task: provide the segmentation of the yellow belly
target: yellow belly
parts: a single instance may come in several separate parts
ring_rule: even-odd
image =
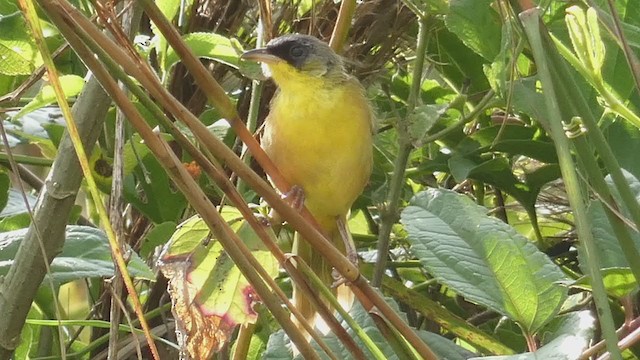
[[[323,226],[330,226],[337,216],[346,214],[367,183],[371,171],[372,155],[371,113],[367,103],[358,86],[349,82],[344,86],[331,89],[307,88],[309,94],[281,92],[272,101],[270,114],[266,122],[261,145],[290,184],[302,187],[305,193],[305,204]]]

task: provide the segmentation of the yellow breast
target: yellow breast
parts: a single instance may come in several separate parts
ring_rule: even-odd
[[[272,102],[269,116],[266,121],[262,142],[263,147],[288,182],[303,187],[305,194],[305,204],[321,224],[328,223],[335,223],[335,217],[346,214],[367,183],[371,171],[372,159],[372,117],[370,109],[359,85],[354,80],[344,82],[337,86],[327,87],[321,82],[313,83],[307,82],[306,86],[282,87]]]

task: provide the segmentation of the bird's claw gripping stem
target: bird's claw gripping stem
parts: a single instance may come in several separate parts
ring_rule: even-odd
[[[303,208],[305,199],[305,193],[303,188],[297,185],[293,185],[291,189],[287,193],[283,195],[283,199],[285,199],[290,205],[290,206],[299,211]]]

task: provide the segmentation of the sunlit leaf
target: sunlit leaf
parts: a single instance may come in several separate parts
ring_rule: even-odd
[[[66,238],[62,251],[53,261],[51,265],[51,273],[53,281],[57,283],[63,283],[79,279],[90,278],[108,277],[113,276],[114,268],[110,248],[105,234],[102,230],[86,226],[79,226],[69,225],[66,231]],[[27,234],[27,229],[18,230],[0,233],[0,275],[6,275],[19,248],[21,242]],[[155,279],[155,275],[144,262],[135,253],[131,253],[128,268],[133,276],[146,279]]]
[[[5,16],[0,16],[0,32],[2,36],[0,39],[0,59],[2,59],[2,66],[0,66],[0,73],[7,75],[27,75],[33,72],[37,66],[42,65],[42,59],[38,50],[25,22],[24,18],[20,12],[16,12]]]
[[[170,241],[165,247],[159,263],[160,268],[170,282],[169,290],[173,303],[173,312],[176,317],[178,338],[181,348],[193,358],[200,359],[208,358],[212,352],[218,351],[228,340],[236,325],[255,322],[257,315],[252,306],[259,300],[256,293],[224,250],[219,242],[212,238],[206,224],[198,217],[193,217],[180,225]],[[245,222],[237,222],[234,227],[238,235],[249,248],[253,254],[268,272],[275,277],[278,271],[278,264],[250,227]]]
[[[600,271],[602,275],[605,288],[610,297],[621,298],[628,295],[632,292],[638,290],[638,284],[630,268],[605,268]],[[590,276],[583,276],[575,282],[572,286],[588,290],[592,290],[591,281]]]
[[[16,189],[10,188],[8,194],[8,199],[6,204],[0,213],[0,218],[10,217],[15,215],[27,213],[28,210],[23,197],[22,193]],[[35,206],[36,199],[33,195],[25,194],[26,198],[31,209]]]
[[[550,259],[514,229],[498,219],[487,216],[485,208],[475,205],[468,197],[446,190],[430,189],[415,196],[408,207],[402,213],[402,219],[412,244],[411,250],[434,277],[471,301],[488,307],[515,320],[528,332],[533,333],[555,316],[566,295],[566,290],[556,283],[565,279],[564,274]]]
[[[18,119],[28,113],[53,103],[56,101],[55,92],[52,85],[47,84],[42,87],[37,95],[14,116],[14,120]],[[84,86],[84,80],[82,77],[75,75],[64,75],[59,78],[61,86],[65,96],[67,99],[78,95]]]
[[[501,24],[499,15],[491,6],[493,0],[451,0],[449,3],[449,12],[446,18],[446,24],[449,30],[456,34],[467,46],[482,56],[487,60],[491,61],[497,56],[500,51],[501,31]]]
[[[191,33],[182,37],[185,43],[193,52],[195,56],[212,60],[228,65],[234,68],[238,68],[239,64],[239,57],[242,51],[238,44],[234,44],[231,39],[221,35],[213,33]],[[176,52],[171,48],[169,48],[165,60],[165,71],[167,71],[180,60]]]

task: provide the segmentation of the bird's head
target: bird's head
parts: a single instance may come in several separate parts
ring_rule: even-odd
[[[312,36],[299,34],[291,34],[282,36],[271,40],[266,47],[245,52],[241,58],[247,60],[261,62],[266,76],[270,76],[282,88],[294,87],[298,84],[304,84],[308,86],[319,85],[343,81],[346,77],[343,65],[342,58],[333,51],[327,44]]]

